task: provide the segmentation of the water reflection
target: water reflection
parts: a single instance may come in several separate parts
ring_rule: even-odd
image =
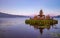
[[[48,25],[41,25],[43,26],[39,25],[33,25],[29,24],[29,25],[34,27],[35,29],[39,29],[41,36],[43,33],[44,28],[45,29],[49,30],[52,26],[53,29],[56,25],[57,24],[58,24],[57,22],[56,24]],[[26,24],[27,24],[27,23],[26,22]]]
[[[15,19],[17,18],[13,19],[15,18],[0,18],[0,26],[9,26],[14,25],[18,25],[22,23],[23,23],[24,20],[20,20],[19,18]],[[20,21],[21,21],[21,22],[20,23]]]

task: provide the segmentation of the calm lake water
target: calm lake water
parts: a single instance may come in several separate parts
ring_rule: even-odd
[[[57,35],[60,34],[60,18],[54,18],[58,20],[58,24],[50,26],[49,28],[42,28],[38,29],[37,27],[27,24],[25,24],[25,20],[29,18],[0,18],[0,38],[59,38],[60,36]]]

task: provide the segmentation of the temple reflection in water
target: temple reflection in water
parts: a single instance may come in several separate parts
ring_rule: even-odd
[[[32,26],[36,29],[39,29],[41,36],[43,33],[44,28],[45,29],[49,30],[52,26],[52,28],[57,25],[53,24],[51,25],[45,25],[41,26],[37,25],[29,25]]]

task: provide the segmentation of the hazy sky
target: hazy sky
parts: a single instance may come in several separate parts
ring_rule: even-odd
[[[0,0],[0,12],[9,13],[10,14],[23,15],[34,15],[38,14],[41,9],[42,9],[45,15],[49,14],[52,15],[60,15],[60,0]]]

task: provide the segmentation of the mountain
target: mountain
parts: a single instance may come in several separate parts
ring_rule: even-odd
[[[0,12],[0,18],[4,17],[11,18],[22,17],[29,17],[29,16],[17,15],[13,15]]]
[[[58,16],[53,16],[56,18],[60,18],[60,15],[56,15]]]

